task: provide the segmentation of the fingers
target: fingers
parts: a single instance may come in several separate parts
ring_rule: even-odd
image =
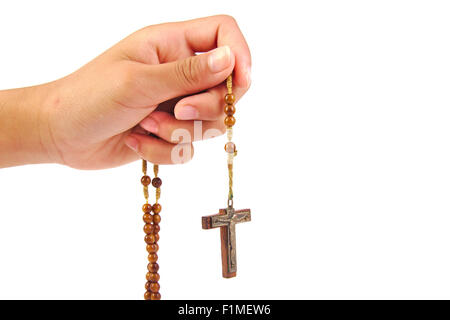
[[[124,51],[131,62],[136,64],[131,66],[140,70],[126,68],[123,84],[119,82],[118,88],[132,88],[132,97],[138,100],[128,104],[120,100],[121,104],[128,106],[155,106],[165,101],[182,96],[188,96],[177,103],[175,113],[178,119],[167,113],[154,112],[140,123],[141,127],[158,135],[160,139],[137,133],[130,134],[125,140],[127,145],[138,153],[143,158],[155,163],[178,163],[188,161],[192,156],[191,141],[224,133],[223,116],[223,98],[225,94],[225,86],[220,86],[233,71],[233,89],[238,100],[250,86],[251,58],[248,46],[235,20],[228,16],[216,16],[177,23],[171,23],[148,27],[138,32],[123,43]],[[193,119],[203,119],[202,128],[197,128]],[[193,55],[198,52],[203,52],[213,50],[203,54]],[[179,143],[175,145],[169,142]]]
[[[180,60],[163,64],[155,65],[142,65],[144,71],[137,84],[141,86],[140,90],[146,92],[151,92],[151,101],[146,102],[150,104],[157,104],[177,97],[194,93],[214,87],[223,82],[233,70],[235,61],[233,54],[228,46],[224,46],[204,54],[193,56]]]
[[[177,102],[174,111],[176,119],[181,120],[203,120],[214,121],[223,119],[225,102],[224,101],[224,97],[227,92],[225,85],[220,85],[199,94],[186,97]],[[244,95],[247,90],[245,89],[241,89],[237,90],[233,90],[237,101]]]
[[[139,126],[135,128],[131,134],[125,138],[126,145],[136,152],[140,157],[153,163],[162,164],[184,163],[190,160],[193,155],[193,149],[192,142],[198,140],[207,139],[221,135],[225,132],[225,126],[222,119],[215,121],[184,121],[175,119],[173,115],[166,112],[159,111],[155,111],[142,121]],[[146,131],[152,133],[161,138],[161,139],[146,135]]]
[[[222,95],[225,91],[222,87],[221,89],[211,90],[195,95],[187,97],[181,100],[177,103],[175,107],[174,112],[176,119],[181,120],[216,120],[220,118],[223,114],[223,108],[221,107],[223,99]]]
[[[226,15],[219,15],[177,23],[179,35],[179,37],[185,38],[186,43],[191,50],[195,52],[204,52],[214,48],[227,45],[235,55],[236,61],[234,72],[235,72],[236,86],[243,88],[249,88],[251,80],[250,78],[251,70],[251,57],[248,45],[235,19]],[[166,47],[159,47],[160,52],[165,52]]]
[[[128,63],[122,64],[116,85],[119,97],[117,99],[119,104],[134,107],[146,107],[155,106],[163,102],[177,97],[190,95],[213,88],[224,82],[228,75],[233,73],[233,85],[235,94],[238,98],[243,95],[250,85],[251,56],[248,46],[236,22],[232,17],[222,15],[174,23],[168,23],[144,28],[122,41],[118,47],[121,56],[125,56]],[[204,99],[197,100],[199,104],[208,105],[211,95],[204,95]],[[202,54],[195,55],[195,53],[209,51]]]
[[[197,52],[206,52],[214,49],[218,47],[228,46],[231,50],[236,63],[226,72],[229,74],[234,70],[234,80],[236,87],[247,89],[250,85],[251,81],[251,57],[248,45],[235,19],[226,15],[208,17],[180,22],[161,24],[147,27],[133,34],[121,42],[120,48],[124,51],[126,56],[137,62],[141,62],[148,65],[156,65],[169,63],[192,56]],[[185,62],[188,70],[191,59]],[[185,70],[180,67],[180,71]]]
[[[132,133],[125,138],[125,144],[137,153],[142,158],[156,164],[175,164],[187,162],[192,159],[193,153],[193,147],[191,143],[183,143],[175,145],[163,140],[149,136],[136,133]]]
[[[140,123],[140,126],[147,131],[154,134],[168,142],[174,143],[195,141],[212,138],[221,135],[225,132],[225,126],[222,118],[215,121],[186,121],[178,120],[172,115],[165,112],[158,111],[152,113]]]

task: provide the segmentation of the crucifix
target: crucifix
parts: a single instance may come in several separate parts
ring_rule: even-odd
[[[224,278],[231,278],[236,276],[237,269],[236,252],[236,224],[243,222],[247,222],[251,220],[251,214],[250,209],[239,210],[235,210],[233,206],[233,162],[234,158],[237,154],[236,145],[232,142],[233,132],[233,126],[236,121],[234,117],[235,109],[235,97],[232,91],[232,76],[227,77],[227,93],[224,98],[225,102],[224,112],[226,116],[223,123],[226,125],[227,139],[228,141],[225,145],[225,150],[227,154],[228,180],[228,201],[226,209],[220,209],[218,214],[202,217],[202,228],[207,229],[220,228],[221,241],[222,273]]]
[[[220,227],[221,243],[222,267],[222,273],[224,278],[231,278],[236,276],[237,269],[236,252],[236,224],[251,221],[251,209],[235,210],[230,203],[227,208],[219,210],[219,214],[202,217],[202,229],[211,229]]]

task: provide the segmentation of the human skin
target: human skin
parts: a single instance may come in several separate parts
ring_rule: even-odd
[[[168,23],[146,27],[130,35],[72,74],[52,82],[31,87],[0,91],[0,167],[39,163],[57,163],[80,169],[101,169],[119,166],[142,158],[158,164],[173,164],[171,153],[177,142],[171,138],[175,129],[187,129],[193,138],[194,120],[202,120],[202,130],[216,129],[224,134],[223,113],[223,98],[227,91],[223,83],[233,71],[233,90],[238,100],[250,87],[251,58],[247,44],[235,20],[229,16],[221,15],[180,22]]]

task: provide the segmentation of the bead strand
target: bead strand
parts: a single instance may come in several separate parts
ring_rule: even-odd
[[[227,79],[227,93],[224,98],[226,104],[224,107],[224,112],[226,116],[224,120],[227,129],[227,138],[228,142],[226,143],[224,148],[227,153],[227,162],[229,177],[229,184],[228,205],[232,205],[233,197],[233,162],[234,158],[237,154],[236,145],[232,142],[233,134],[233,127],[236,121],[234,117],[234,114],[236,110],[234,105],[235,101],[235,97],[232,91],[232,74]]]
[[[143,186],[143,190],[145,199],[147,204],[148,204],[149,193],[148,192],[148,186],[151,182],[151,178],[147,175],[147,162],[146,160],[142,160],[142,171],[144,175],[143,176],[141,179],[141,182]]]
[[[151,182],[154,187],[157,184],[161,185],[161,179],[156,177],[152,180],[147,175],[147,164],[145,160],[143,160],[143,169],[144,177],[142,177],[141,182],[144,186],[144,195],[146,198],[146,202],[143,206],[142,209],[144,213],[143,219],[145,224],[144,227],[146,247],[148,254],[148,260],[149,262],[147,267],[148,271],[146,278],[147,281],[145,285],[146,291],[144,295],[144,300],[160,300],[161,296],[159,292],[160,288],[159,281],[160,277],[158,273],[159,267],[158,262],[157,264],[158,257],[157,253],[159,249],[158,243],[159,237],[159,232],[160,228],[159,224],[161,220],[159,214],[161,210],[161,206],[158,202],[160,191],[157,192],[156,201],[153,206],[148,203],[148,186]],[[157,175],[158,169],[158,165],[154,165],[154,169],[155,175]],[[158,181],[155,183],[155,179]]]

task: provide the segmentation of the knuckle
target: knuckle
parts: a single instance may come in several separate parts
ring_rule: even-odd
[[[196,84],[199,80],[199,71],[198,60],[194,57],[190,57],[180,61],[176,65],[176,75],[179,81],[185,86],[191,86]]]
[[[233,16],[225,14],[217,16],[225,23],[237,25],[237,21],[236,20]]]

